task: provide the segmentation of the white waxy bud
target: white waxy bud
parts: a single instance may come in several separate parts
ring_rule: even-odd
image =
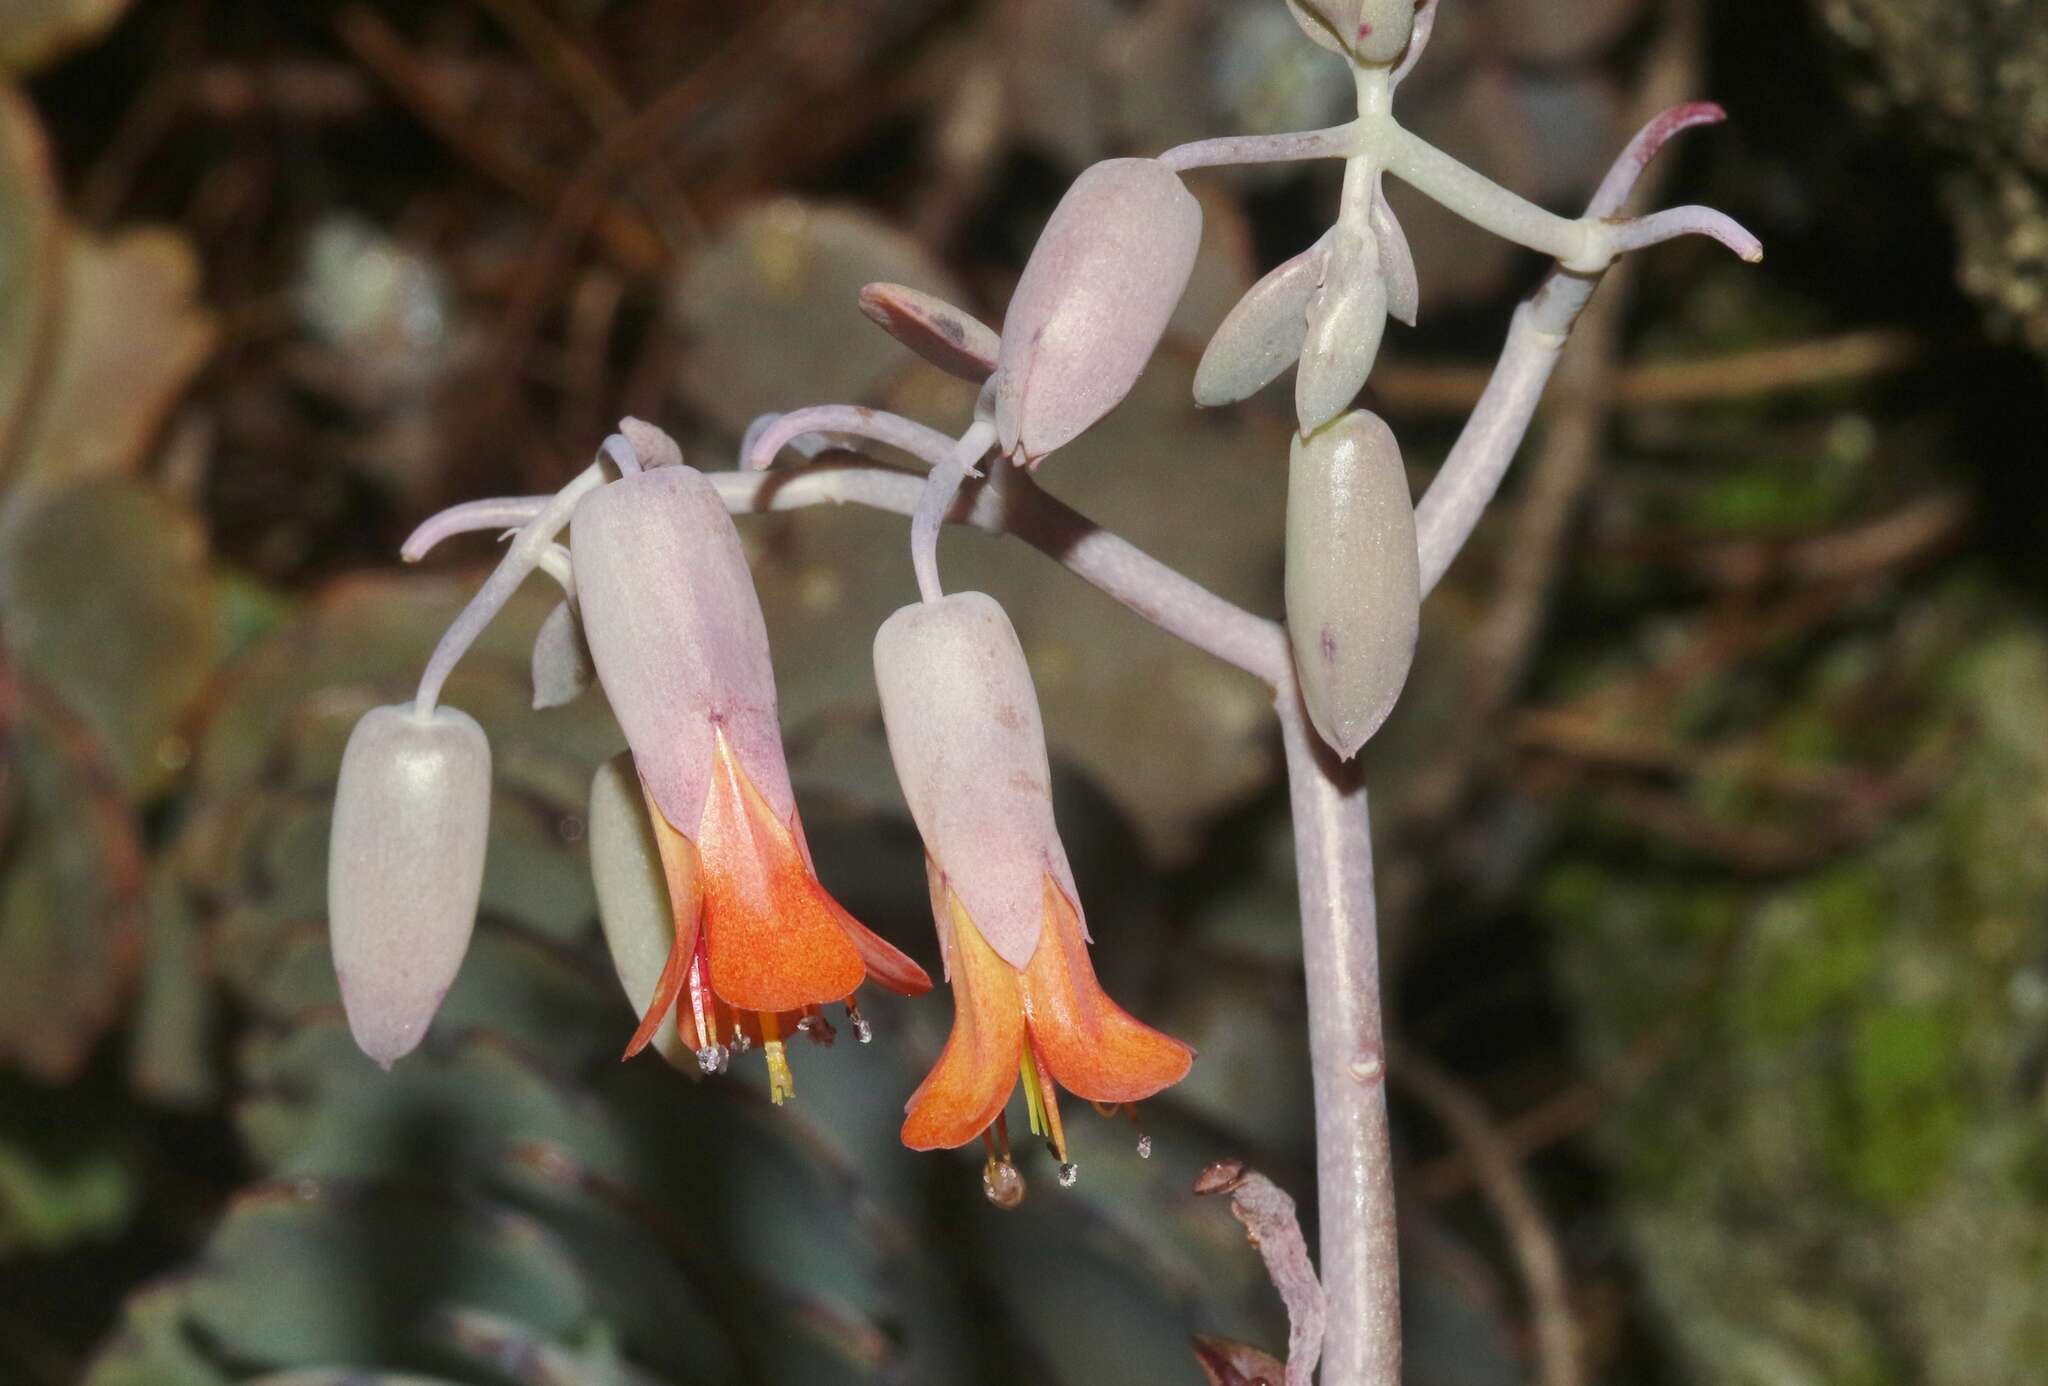
[[[1386,66],[1395,63],[1407,49],[1415,27],[1415,0],[1286,0],[1292,13],[1305,32],[1321,46],[1349,54],[1368,66]]]
[[[423,718],[409,704],[374,708],[359,720],[346,745],[338,781],[330,841],[328,893],[331,943],[336,974],[350,1027],[359,1048],[386,1068],[418,1045],[453,981],[471,938],[481,890],[489,823],[491,758],[487,738],[472,717],[442,706]]]
[[[579,615],[574,603],[566,599],[557,604],[539,628],[531,653],[531,670],[533,686],[533,705],[536,710],[565,706],[581,695],[595,678],[595,668],[590,658]]]
[[[1419,629],[1420,581],[1414,509],[1399,447],[1386,423],[1370,412],[1358,410],[1291,446],[1285,582],[1288,620],[1302,693],[1314,727],[1347,760],[1373,735],[1395,705],[1412,665]]]
[[[1307,308],[1321,282],[1333,232],[1326,233],[1315,245],[1267,273],[1243,297],[1218,328],[1205,351],[1194,379],[1194,397],[1199,406],[1216,407],[1245,400],[1280,376],[1301,354],[1307,327]]]
[[[618,977],[635,1014],[643,1014],[651,1005],[675,939],[674,911],[641,785],[630,754],[621,754],[599,767],[592,781],[588,814],[588,843],[602,930]],[[695,1070],[699,1061],[680,1038],[674,1011],[670,1011],[651,1041],[668,1063],[687,1072]],[[694,866],[694,854],[684,853],[680,859]]]
[[[901,609],[884,622],[875,639],[876,678],[889,746],[900,784],[935,870],[957,895],[995,954],[1022,970],[1029,965],[1038,942],[1044,911],[1044,881],[1048,872],[1073,901],[1079,898],[1053,819],[1049,765],[1038,701],[1019,639],[1002,607],[985,593],[963,592]]]
[[[592,492],[578,506],[573,520],[575,581],[587,642],[601,682],[635,757],[636,765],[669,823],[694,841],[712,774],[714,727],[722,727],[728,743],[780,820],[788,823],[796,811],[781,744],[772,665],[764,618],[739,536],[712,482],[685,464],[624,477]]]
[[[1388,294],[1376,240],[1367,229],[1338,225],[1321,287],[1308,304],[1306,333],[1296,383],[1296,404],[1299,428],[1304,435],[1315,432],[1350,407],[1364,385],[1376,361],[1388,314]]]
[[[1154,159],[1118,159],[1095,164],[1078,178],[1050,217],[1023,272],[1005,322],[998,356],[996,422],[1001,450],[1033,462],[1070,441],[1122,402],[1148,363],[1190,278],[1201,238],[1202,210],[1176,174]]]

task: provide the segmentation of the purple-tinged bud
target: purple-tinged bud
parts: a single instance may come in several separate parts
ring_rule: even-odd
[[[739,535],[712,482],[685,464],[623,477],[588,494],[577,507],[572,525],[574,572],[585,635],[604,689],[649,788],[670,823],[689,833],[701,822],[713,768],[713,731],[719,727],[780,821],[788,823],[796,812],[781,745],[772,665],[765,623]]]
[[[1048,758],[1036,692],[1017,636],[1003,608],[986,593],[962,592],[902,608],[883,623],[875,638],[874,659],[884,723],[899,782],[934,866],[961,901],[993,951],[1018,970],[1030,966],[1044,920],[1044,882],[1048,872],[1073,901],[1079,898],[1053,819]]]
[[[1312,247],[1270,271],[1249,290],[1220,325],[1204,353],[1194,380],[1194,398],[1199,405],[1213,407],[1241,402],[1272,382],[1299,358],[1306,334],[1308,305],[1321,282],[1334,232],[1328,232]]]
[[[993,329],[938,297],[895,284],[877,282],[865,286],[859,299],[862,312],[897,340],[930,363],[958,377],[980,384],[996,370],[1001,341]]]
[[[596,677],[582,629],[580,614],[572,601],[565,599],[555,606],[537,632],[531,655],[534,709],[539,710],[567,705],[581,695]]]
[[[1364,385],[1376,361],[1388,315],[1388,294],[1375,237],[1341,224],[1335,230],[1322,285],[1308,302],[1306,331],[1296,382],[1296,407],[1300,433],[1311,434],[1349,408]]]
[[[1312,722],[1325,741],[1348,760],[1376,732],[1394,706],[1407,679],[1419,632],[1420,578],[1414,510],[1399,447],[1389,427],[1374,414],[1359,410],[1292,444],[1288,496],[1285,588],[1289,628],[1303,697]]]
[[[491,757],[485,734],[470,716],[444,706],[421,718],[410,704],[374,708],[357,723],[346,746],[339,775],[330,842],[328,895],[332,953],[345,1011],[356,1042],[367,1055],[386,1068],[417,1046],[455,977],[471,937],[481,890],[489,823]]]
[[[639,777],[630,754],[622,754],[598,767],[592,782],[587,822],[592,871],[602,930],[619,979],[636,1015],[650,1010],[675,940],[675,914],[679,908],[695,913],[694,903],[673,906]],[[670,1064],[687,1073],[700,1073],[700,1061],[680,1036],[673,1007],[655,1030],[651,1043]],[[695,853],[678,853],[678,867],[695,868]]]
[[[1004,325],[997,372],[996,419],[1001,450],[1032,464],[1089,428],[1125,397],[1149,361],[1190,278],[1201,238],[1201,207],[1173,172],[1154,159],[1118,159],[1095,164],[1078,178],[1052,214],[1023,272]]]
[[[1396,62],[1407,49],[1415,27],[1416,0],[1286,0],[1292,13],[1305,32],[1321,46],[1346,53],[1369,66],[1387,66]]]

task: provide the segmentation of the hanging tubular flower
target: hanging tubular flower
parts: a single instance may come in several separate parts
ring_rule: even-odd
[[[775,1102],[794,1094],[784,1041],[794,1031],[826,1044],[834,1034],[820,1007],[842,1002],[863,1042],[869,1037],[853,995],[868,978],[908,995],[931,989],[921,967],[856,921],[819,884],[795,805],[781,743],[765,624],[737,533],[712,482],[685,464],[673,440],[650,425],[628,418],[600,449],[601,459],[554,496],[476,501],[431,517],[406,541],[405,557],[414,562],[451,534],[515,527],[515,537],[499,567],[444,635],[421,679],[414,719],[433,717],[439,691],[460,658],[528,575],[543,568],[563,583],[566,601],[545,626],[534,654],[537,707],[573,698],[594,670],[626,735],[631,758],[602,770],[593,785],[590,831],[601,915],[622,983],[644,1016],[626,1057],[653,1043],[672,1062],[690,1052],[705,1071],[723,1069],[734,1049],[764,1048]],[[355,883],[360,899],[411,905],[409,878],[389,873],[375,889]],[[338,815],[391,797],[351,793],[346,772]],[[356,904],[335,909],[337,920],[367,920],[372,912]],[[456,865],[421,849],[439,877],[453,878]],[[379,825],[370,820],[346,839],[374,837]],[[573,549],[554,541],[574,519]],[[435,912],[474,914],[474,885],[466,907]]]
[[[708,1070],[723,1067],[731,1048],[764,1045],[776,1102],[793,1094],[783,1041],[794,1029],[829,1036],[820,1006],[848,1002],[867,977],[903,994],[921,994],[932,984],[920,966],[854,920],[819,884],[795,805],[781,743],[766,628],[737,533],[714,486],[696,470],[678,464],[633,474],[591,492],[575,510],[573,556],[577,593],[593,662],[632,750],[673,912],[674,942],[627,1057],[649,1044],[673,1011],[679,1032]]]
[[[1047,756],[1037,699],[1017,636],[1002,608],[986,594],[956,593],[902,609],[883,624],[874,643],[877,680],[892,759],[926,849],[931,902],[955,997],[955,1027],[938,1063],[909,1101],[901,1139],[914,1150],[957,1147],[989,1134],[1021,1079],[1033,1132],[1045,1136],[1062,1165],[1062,1182],[1072,1180],[1056,1089],[1097,1103],[1122,1105],[1149,1097],[1186,1076],[1194,1051],[1131,1017],[1107,997],[1096,978],[1070,867],[1053,822]],[[1005,1206],[1018,1176],[990,1145],[989,1196]]]

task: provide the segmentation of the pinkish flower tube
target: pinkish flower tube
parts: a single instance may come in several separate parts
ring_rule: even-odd
[[[1173,172],[1156,159],[1119,159],[1096,164],[1082,174],[1063,198],[1040,236],[1009,306],[998,358],[995,418],[1000,449],[1030,465],[1075,438],[1122,401],[1145,368],[1187,284],[1199,246],[1202,221],[1199,205]]]

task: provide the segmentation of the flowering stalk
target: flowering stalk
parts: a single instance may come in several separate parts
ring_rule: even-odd
[[[926,361],[984,387],[959,438],[871,409],[833,404],[763,419],[747,433],[741,472],[707,476],[688,469],[666,435],[628,419],[595,466],[555,497],[476,502],[429,520],[405,547],[410,560],[455,532],[515,527],[506,559],[430,660],[413,716],[428,719],[448,670],[521,579],[538,567],[564,579],[565,598],[535,655],[537,700],[573,697],[594,665],[634,748],[593,782],[591,832],[600,903],[623,986],[646,1014],[633,1043],[721,1067],[721,1034],[769,1049],[773,1096],[789,1093],[779,1037],[867,976],[909,992],[930,985],[920,970],[845,915],[816,882],[782,762],[764,634],[727,514],[853,502],[908,515],[920,596],[877,635],[876,671],[892,753],[925,847],[934,915],[956,1000],[955,1030],[940,1063],[912,1099],[903,1138],[920,1149],[988,1139],[988,1193],[1005,1206],[1022,1195],[1000,1113],[1020,1085],[1031,1125],[1065,1159],[1057,1086],[1103,1102],[1133,1102],[1180,1078],[1192,1054],[1119,1010],[1096,986],[1079,900],[1050,816],[1042,727],[1016,635],[991,597],[942,592],[935,546],[948,519],[1020,536],[1160,627],[1262,679],[1275,691],[1295,823],[1316,1114],[1325,1386],[1397,1386],[1400,1358],[1395,1231],[1367,797],[1353,754],[1393,707],[1412,657],[1418,607],[1463,545],[1518,447],[1571,325],[1615,255],[1681,234],[1707,234],[1754,261],[1756,239],[1720,213],[1693,207],[1619,219],[1638,173],[1672,133],[1721,116],[1704,103],[1667,111],[1631,142],[1581,218],[1567,220],[1524,201],[1414,137],[1391,116],[1392,95],[1428,43],[1436,0],[1287,0],[1306,33],[1352,66],[1359,118],[1329,131],[1208,141],[1090,169],[1067,194],[1033,252],[1001,334],[946,303],[895,285],[869,285],[862,310]],[[1336,224],[1247,293],[1205,352],[1194,393],[1207,406],[1241,400],[1299,362],[1288,524],[1288,629],[1227,602],[1039,491],[1030,472],[1124,398],[1155,348],[1192,267],[1201,214],[1177,175],[1214,164],[1329,157],[1348,161]],[[1392,432],[1351,405],[1372,367],[1387,318],[1412,324],[1420,301],[1411,253],[1381,187],[1389,173],[1486,229],[1555,256],[1558,267],[1516,315],[1495,377],[1420,506],[1412,504]],[[466,857],[428,892],[442,969],[470,866]],[[474,827],[473,790],[441,773],[421,812],[429,823]],[[833,446],[847,434],[896,446],[929,466],[926,475],[858,460]],[[377,845],[376,793],[347,789],[348,840]],[[1293,1306],[1317,1301],[1304,1255],[1289,1254],[1284,1284]],[[359,903],[336,907],[338,961],[344,933],[372,917]],[[409,991],[395,1007],[412,1041],[426,1021]],[[1305,1338],[1288,1380],[1304,1382],[1314,1366]],[[567,559],[555,538],[572,514],[578,533]],[[763,473],[785,447],[805,460]]]

